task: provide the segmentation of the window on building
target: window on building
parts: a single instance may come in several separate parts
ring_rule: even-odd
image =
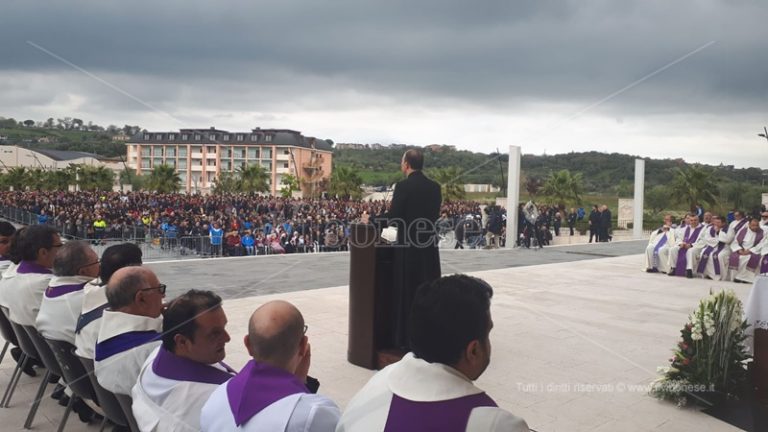
[[[148,134],[144,134],[144,140],[146,141],[150,140],[150,135]]]
[[[262,166],[266,172],[271,172],[271,168],[272,166],[271,162],[265,161],[261,162]]]
[[[222,164],[222,170],[227,171],[232,171],[232,162],[230,161],[223,161]]]
[[[176,160],[174,159],[166,159],[165,162],[165,164],[171,167],[174,167],[175,169],[176,164]]]
[[[237,134],[236,136],[236,140],[239,141],[244,141],[244,135],[242,134]]]
[[[186,169],[187,167],[187,163],[186,159],[179,159],[178,164],[178,168],[181,169]]]
[[[283,163],[283,168],[287,169],[288,167],[289,169],[289,164],[290,163],[287,162]]]
[[[143,159],[141,162],[141,168],[145,169],[149,169],[150,167],[150,160],[147,159]]]
[[[211,134],[210,133],[209,138],[212,141],[216,141],[217,137],[216,138],[216,134]]]
[[[202,164],[202,160],[200,159],[195,158],[191,160],[192,167],[193,166],[201,166]]]
[[[259,157],[259,149],[257,148],[249,148],[248,151],[248,158],[251,159],[258,159]]]
[[[148,146],[143,146],[141,150],[141,154],[143,157],[147,157],[151,156],[151,148]]]
[[[176,153],[176,149],[172,147],[168,147],[167,149],[166,147],[166,156],[169,157],[175,157]]]
[[[183,141],[187,141],[189,139],[189,135],[187,134],[183,134],[182,133],[181,138]]]
[[[154,138],[158,141],[161,141],[162,139],[162,134],[156,134],[156,138]]]
[[[155,167],[159,166],[163,164],[163,159],[159,158],[155,158],[153,162],[153,166]]]
[[[192,146],[191,148],[191,152],[194,153],[200,153],[202,152],[202,148],[199,146]]]
[[[195,141],[200,141],[201,139],[201,135],[199,134],[195,134],[194,137]]]
[[[187,174],[184,172],[180,172],[179,175],[180,181],[181,179],[182,186],[186,184]]]
[[[207,166],[216,166],[216,160],[214,159],[208,159],[207,162]]]
[[[222,158],[229,158],[232,156],[232,152],[231,148],[227,147],[222,150]]]
[[[186,157],[187,155],[187,148],[185,147],[180,147],[178,153],[179,156],[182,157]]]
[[[168,140],[170,141],[174,141],[176,139],[176,135],[174,134],[169,134],[168,136]]]
[[[230,135],[226,134],[224,135],[223,136],[223,141],[229,141],[230,139]]]
[[[258,140],[258,135],[256,134],[252,134],[251,137],[251,141],[253,142],[257,142]]]
[[[263,149],[262,150],[262,159],[271,159],[272,155],[272,152],[270,148],[265,148]]]
[[[265,142],[272,142],[272,140],[273,136],[269,134],[267,135],[265,135]]]
[[[290,155],[290,151],[289,149],[285,149],[284,151],[283,149],[283,154],[286,155]]]
[[[162,146],[154,146],[154,156],[157,157],[162,157],[164,152],[164,147]]]

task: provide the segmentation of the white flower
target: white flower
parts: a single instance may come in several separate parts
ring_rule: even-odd
[[[704,339],[703,338],[701,334],[697,332],[692,334],[691,338],[696,341]]]
[[[706,334],[709,336],[713,336],[715,332],[714,326],[706,330]]]

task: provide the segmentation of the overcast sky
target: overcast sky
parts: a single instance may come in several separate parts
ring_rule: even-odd
[[[429,144],[440,143],[483,152],[520,144],[523,153],[548,154],[595,150],[768,168],[768,142],[756,136],[768,122],[768,5],[757,1],[655,1],[651,0],[589,1],[326,0],[218,1],[36,2],[5,0],[0,15],[0,116],[39,120],[71,116],[104,125],[138,124],[153,131],[212,126],[232,130],[272,127],[296,129],[306,134],[340,142]]]

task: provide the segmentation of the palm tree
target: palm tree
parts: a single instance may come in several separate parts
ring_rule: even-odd
[[[114,172],[110,169],[104,166],[77,165],[76,169],[77,177],[77,182],[81,190],[111,190],[114,182]]]
[[[237,178],[237,176],[230,172],[224,172],[213,181],[212,193],[217,194],[222,194],[236,192],[239,190],[241,183],[240,179]]]
[[[180,177],[174,168],[165,164],[154,167],[148,178],[147,183],[148,189],[153,190],[159,193],[173,193],[178,191],[180,187],[181,181]]]
[[[526,176],[524,183],[524,187],[528,194],[531,200],[534,200],[537,195],[541,189],[543,184],[542,180],[538,177],[532,176]]]
[[[362,195],[361,184],[362,186],[362,180],[358,173],[349,167],[339,166],[332,171],[330,183],[328,190],[331,195],[347,198],[359,199]]]
[[[569,170],[565,169],[556,172],[552,172],[545,181],[542,188],[542,193],[546,196],[554,200],[556,205],[564,206],[567,201],[572,201],[577,204],[581,204],[581,196],[583,188],[583,182],[581,173],[572,174]]]
[[[75,175],[71,170],[65,169],[61,169],[59,170],[52,170],[44,172],[42,188],[46,190],[52,190],[67,191],[75,179]]]
[[[441,185],[442,201],[455,201],[464,199],[465,193],[463,185],[460,181],[463,172],[457,167],[453,166],[452,167],[440,168],[435,168],[429,171],[429,177]]]
[[[713,207],[717,202],[717,196],[719,192],[718,182],[714,171],[699,165],[692,165],[685,169],[677,168],[675,171],[675,177],[672,186],[672,193],[674,197],[687,204],[692,208],[699,204],[707,204]]]
[[[4,178],[6,186],[11,187],[15,191],[25,190],[28,180],[28,172],[25,167],[12,167],[7,173]]]
[[[244,192],[269,192],[269,174],[259,165],[243,165],[237,170],[238,180],[238,190]]]
[[[295,176],[289,174],[285,174],[287,175],[282,176],[281,184],[284,186],[281,190],[281,196],[285,198],[290,198],[294,191],[300,190],[300,186],[299,181]]]

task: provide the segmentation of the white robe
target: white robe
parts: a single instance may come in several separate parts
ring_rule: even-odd
[[[731,222],[728,226],[726,239],[726,243],[729,247],[733,243],[736,236],[741,229],[747,227],[748,223],[743,217],[741,220],[735,220]],[[740,229],[736,229],[736,227],[742,222]]]
[[[665,231],[661,228],[652,232],[648,245],[646,248],[646,269],[653,268],[655,264],[656,269],[666,274],[669,270],[668,264],[670,247],[675,244],[675,230],[670,228],[669,230]],[[663,246],[660,247],[658,253],[658,259],[654,264],[654,252],[656,247],[663,237],[666,237],[666,241]]]
[[[83,327],[75,335],[76,355],[85,358],[94,360],[94,351],[97,340],[101,322],[101,317],[93,320]],[[101,285],[100,279],[96,279],[86,284],[84,289],[80,314],[86,314],[107,305],[106,290],[106,285]]]
[[[139,345],[102,359],[95,355],[95,375],[100,385],[111,392],[126,395],[130,395],[142,367],[148,356],[162,342],[158,340]],[[162,330],[162,317],[153,318],[114,311],[106,310],[103,315],[99,332],[98,343],[102,343],[129,332],[154,331],[159,334]]]
[[[26,326],[35,326],[36,320],[45,290],[46,290],[53,275],[49,273],[42,273],[45,269],[32,262],[23,262],[16,269],[16,273],[3,279],[3,286],[5,302],[10,312],[9,319],[18,324]]]
[[[242,425],[237,427],[229,402],[226,382],[214,390],[202,410],[200,419],[201,431],[206,432],[221,432],[236,431],[259,432],[265,431],[276,432],[334,432],[340,416],[340,411],[334,402],[326,397],[317,394],[303,393],[292,394],[276,401],[259,412]]]
[[[43,337],[54,340],[64,341],[74,345],[75,339],[75,327],[82,307],[83,287],[79,290],[58,296],[50,297],[48,291],[44,295],[36,321],[37,329]],[[66,285],[84,285],[93,278],[81,276],[53,276],[48,288],[54,290],[58,287]]]
[[[671,269],[676,267],[679,253],[683,250],[686,255],[686,270],[691,270],[695,269],[698,263],[698,257],[704,245],[698,241],[703,236],[704,228],[697,224],[697,227],[684,227],[677,239],[677,243],[670,247],[668,261],[668,265]],[[689,228],[689,239],[691,247],[684,249],[681,247],[682,243],[686,241],[685,232]],[[694,233],[696,229],[700,229],[698,235],[694,238]]]
[[[728,274],[728,262],[731,252],[731,248],[725,245],[717,255],[720,268],[720,275],[716,274],[714,263],[714,255],[716,251],[712,251],[711,255],[704,265],[702,276],[708,277],[714,280],[722,280],[726,278]],[[727,233],[722,230],[713,237],[710,233],[710,229],[706,229],[703,239],[705,247],[709,246],[717,248],[719,243],[721,242],[725,243],[727,239]],[[699,256],[699,260],[703,259],[702,255],[704,251],[703,248]]]
[[[465,376],[451,367],[437,363],[430,363],[414,357],[413,353],[408,353],[402,360],[383,369],[371,378],[368,382],[350,401],[337,427],[336,432],[382,432],[387,422],[391,402],[394,394],[401,398],[417,402],[435,402],[454,399],[484,393]],[[524,420],[498,407],[477,407],[471,410],[465,431],[525,432],[529,430]]]
[[[5,288],[11,283],[5,279],[14,279],[18,265],[11,263],[2,273],[2,279],[0,279],[0,306],[7,309],[8,307],[8,296],[5,294],[9,291]]]
[[[729,269],[729,276],[728,280],[738,280],[751,283],[754,282],[755,277],[759,268],[759,261],[757,270],[746,268],[751,255],[745,255],[743,256],[739,256],[738,268],[734,269]],[[746,224],[742,231],[747,230],[743,241],[740,246],[738,239],[738,233],[731,244],[731,249],[733,255],[743,248],[759,254],[759,250],[752,250],[755,246],[756,233],[750,230]]]
[[[161,347],[157,347],[147,359],[132,390],[133,403],[132,407],[134,416],[141,432],[195,432],[200,430],[200,415],[203,406],[213,391],[220,385],[199,382],[175,380],[160,376],[154,371],[152,365]],[[227,370],[219,365],[209,365],[226,372]]]

